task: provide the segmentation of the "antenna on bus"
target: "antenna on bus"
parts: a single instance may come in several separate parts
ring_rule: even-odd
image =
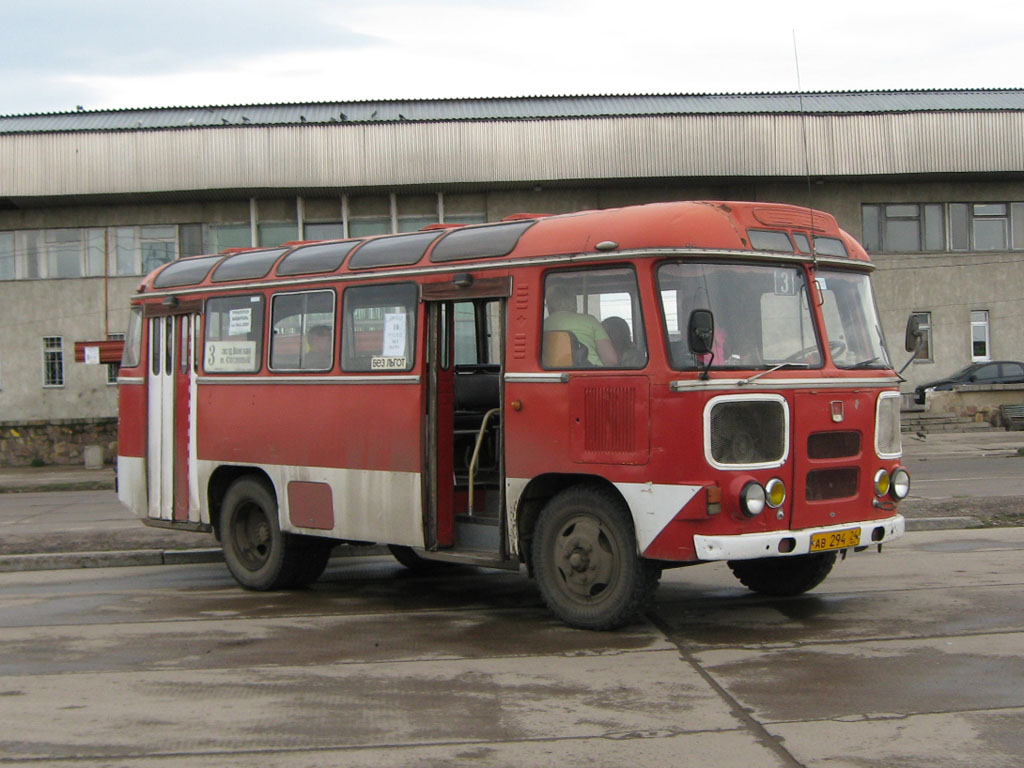
[[[807,208],[810,218],[810,227],[809,240],[812,258],[816,267],[817,258],[814,234],[814,209],[811,203],[812,187],[809,163],[809,156],[806,125],[806,114],[803,97],[796,31],[792,29],[792,36],[800,119],[801,136],[805,169],[805,175],[807,187]]]

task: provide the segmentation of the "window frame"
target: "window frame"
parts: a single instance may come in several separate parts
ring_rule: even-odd
[[[932,311],[913,311],[910,317],[917,317],[922,338],[922,352],[914,359],[914,363],[934,363],[933,348],[933,327],[931,319]]]
[[[969,318],[970,322],[970,349],[972,362],[987,363],[992,361],[991,350],[991,337],[990,314],[988,310],[970,310]],[[979,355],[976,351],[975,328],[984,330],[984,353]]]
[[[626,365],[620,361],[614,365],[586,365],[554,366],[545,363],[545,322],[549,314],[546,301],[541,302],[540,342],[538,346],[538,363],[543,370],[603,371],[642,370],[650,364],[650,344],[636,267],[631,264],[609,264],[585,269],[577,268],[549,270],[543,275],[542,296],[546,297],[551,285],[550,280],[582,280],[584,293],[576,293],[578,306],[582,296],[584,305],[576,312],[589,315],[602,324],[611,317],[622,317],[621,313],[600,318],[588,311],[590,297],[598,297],[598,305],[602,295],[616,295],[621,292],[586,292],[587,277],[608,273],[622,273],[631,279],[631,290],[625,291],[630,297],[630,318],[621,318],[629,324],[632,348],[643,357],[642,362]]]
[[[346,287],[341,298],[340,338],[340,370],[345,373],[380,375],[408,373],[415,368],[418,351],[419,313],[419,287],[416,282],[397,282],[371,283]],[[385,362],[390,359],[403,359],[396,356],[385,356],[382,350],[380,355],[367,355],[356,354],[355,321],[352,314],[361,309],[385,310],[379,321],[386,324],[388,313],[386,309],[403,306],[406,320],[404,367]],[[368,303],[361,294],[365,294],[372,298],[372,292],[386,293],[393,290],[403,304],[390,304]],[[383,345],[386,336],[386,329],[381,327],[381,340]],[[370,364],[364,365],[361,361],[365,356]],[[402,292],[407,292],[405,296],[398,296]],[[374,363],[375,358],[382,363]]]
[[[42,336],[42,384],[43,388],[61,388],[65,386],[66,382],[64,371],[63,336]],[[51,378],[51,366],[57,366],[53,369],[56,374]]]
[[[296,291],[284,291],[273,294],[270,298],[270,314],[267,337],[268,370],[275,373],[323,373],[331,371],[334,367],[339,346],[337,332],[337,295],[335,289],[312,289]],[[308,297],[319,294],[326,294],[330,296],[330,317],[331,353],[328,365],[321,367],[312,367],[300,365],[303,361],[301,351],[299,357],[299,365],[292,367],[274,365],[275,340],[279,337],[275,334],[276,318],[275,310],[279,299],[283,300],[292,297]],[[306,318],[312,313],[305,311],[298,315],[303,318],[300,322],[303,329],[298,333],[300,348],[306,344],[309,329]],[[295,317],[294,313],[285,317]],[[308,309],[308,300],[305,308]]]
[[[213,297],[206,300],[203,315],[203,372],[208,375],[230,375],[245,374],[249,375],[259,373],[263,368],[263,359],[265,346],[265,331],[266,297],[261,293],[245,293]],[[224,315],[224,311],[217,309],[221,303],[236,302],[240,303],[246,301],[257,305],[250,317],[250,329],[249,334],[255,337],[252,341],[256,344],[253,356],[255,365],[251,368],[242,368],[218,369],[210,367],[211,343],[223,341],[231,336],[218,335],[216,339],[210,340],[211,327],[210,316],[212,311]],[[227,315],[230,323],[230,312],[232,308],[227,307]],[[243,309],[246,307],[236,307],[233,309]],[[253,325],[258,325],[258,329],[254,329]]]

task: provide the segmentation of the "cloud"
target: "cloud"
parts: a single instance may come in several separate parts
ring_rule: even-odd
[[[831,90],[1019,86],[1021,67],[1016,51],[1024,31],[1024,17],[1015,3],[991,0],[986,7],[1002,20],[993,26],[990,13],[960,16],[951,24],[952,3],[935,0],[925,14],[918,5],[875,0],[843,5],[797,0],[735,0],[728,4],[693,4],[667,0],[502,0],[289,0],[0,0],[4,22],[0,29],[0,113],[103,108],[343,100],[625,93],[692,93],[790,91],[798,88],[793,37],[795,31],[800,63],[800,86],[806,90]]]
[[[377,42],[346,27],[332,11],[343,5],[322,0],[290,0],[286,4],[264,0],[178,0],[174,2],[129,0],[36,0],[5,4],[0,34],[0,50],[5,51],[0,69],[7,76],[83,75],[128,76],[197,70],[230,65],[249,58],[303,49],[350,49],[368,46]]]

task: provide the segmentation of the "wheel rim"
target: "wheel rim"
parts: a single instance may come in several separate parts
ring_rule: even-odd
[[[600,521],[588,516],[581,515],[572,518],[562,526],[555,541],[553,563],[560,576],[559,582],[565,595],[577,602],[592,603],[609,594],[619,574],[619,551],[614,536]]]
[[[241,504],[235,515],[232,536],[235,550],[241,563],[249,570],[258,570],[268,561],[272,548],[272,536],[270,524],[262,507],[252,502]]]

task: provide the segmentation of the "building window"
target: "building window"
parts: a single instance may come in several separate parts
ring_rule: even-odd
[[[48,336],[43,338],[43,387],[64,387],[63,351],[63,342],[61,336]]]
[[[914,362],[933,362],[932,349],[932,335],[931,312],[916,312],[912,314],[918,320],[921,337],[921,345]]]
[[[972,361],[977,362],[990,360],[990,340],[989,315],[988,311],[971,311],[970,315],[971,325]]]
[[[950,233],[950,249],[954,251],[991,251],[1024,250],[1024,203],[952,203],[949,207]]]
[[[14,232],[0,232],[0,280],[13,280],[16,276],[15,261],[14,236]]]
[[[218,253],[227,248],[253,248],[251,228],[249,224],[230,224],[228,225],[210,225],[207,230],[207,253]]]
[[[344,222],[308,222],[304,224],[304,240],[320,240],[345,239]]]
[[[349,236],[354,238],[386,234],[392,234],[391,220],[390,217],[361,217],[349,219]]]
[[[179,229],[177,225],[162,226],[120,227],[109,229],[108,264],[109,274],[118,276],[147,274],[158,267],[179,257]]]
[[[870,252],[905,252],[942,251],[946,250],[944,206],[940,204],[880,204],[862,205],[863,243]]]
[[[258,224],[258,238],[260,247],[275,247],[287,242],[298,240],[298,228],[296,223],[288,222],[267,222]]]
[[[1024,202],[987,202],[981,203],[918,204],[914,203],[888,204],[866,204],[862,206],[862,238],[865,248],[871,252],[890,252],[894,253],[960,251],[993,251],[1024,250]]]
[[[116,385],[120,367],[120,363],[109,363],[107,366],[107,385]],[[124,340],[127,336],[123,333],[110,333],[106,336],[108,340]]]

